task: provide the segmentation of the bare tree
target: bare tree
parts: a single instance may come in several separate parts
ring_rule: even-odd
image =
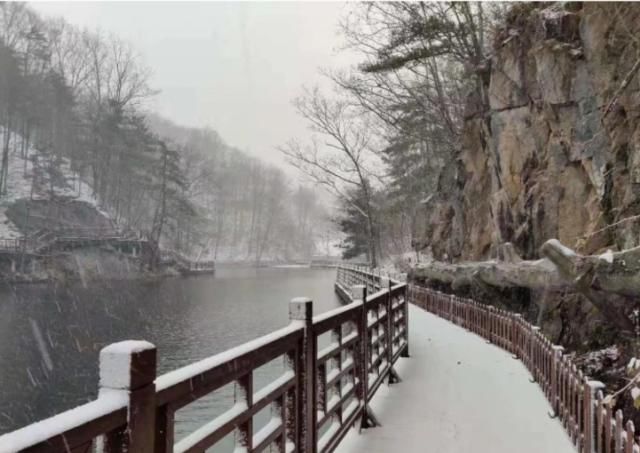
[[[376,232],[377,228],[373,203],[372,180],[378,180],[378,174],[373,170],[378,159],[373,149],[373,132],[370,122],[353,108],[353,104],[343,99],[328,99],[316,88],[306,92],[293,102],[300,115],[308,121],[311,130],[318,135],[306,146],[293,139],[279,148],[287,157],[290,163],[298,168],[314,180],[351,205],[360,213],[367,226],[369,259],[372,265],[376,266],[379,255],[379,250]],[[353,196],[358,192],[362,197]]]

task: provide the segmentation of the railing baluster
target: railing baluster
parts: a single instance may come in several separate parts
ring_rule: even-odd
[[[633,423],[630,419],[626,424],[626,440],[625,453],[633,453],[634,449],[635,439],[635,428]]]
[[[388,380],[389,384],[395,383],[399,381],[398,375],[393,367],[394,345],[394,338],[396,334],[394,327],[395,323],[393,317],[394,312],[393,307],[392,283],[390,279],[386,278],[381,280],[381,288],[388,290],[385,307],[386,313],[386,328],[387,332],[386,339],[386,353],[389,370]]]
[[[304,415],[304,410],[301,393],[304,386],[303,377],[303,365],[304,367],[303,355],[304,339],[301,339],[293,350],[286,354],[286,360],[289,367],[293,369],[296,381],[295,386],[287,391],[285,398],[286,414],[285,424],[286,428],[286,440],[295,446],[297,452],[302,452],[303,438],[301,422]]]
[[[342,345],[342,325],[336,329],[333,329],[331,333],[332,337],[332,341],[336,343],[341,347]],[[343,353],[342,350],[335,356],[335,365],[339,372],[341,372],[343,363],[342,358]],[[337,393],[340,398],[342,395],[342,377],[336,383],[334,389]],[[341,425],[342,423],[342,408],[340,407],[337,411],[337,417]],[[326,383],[326,374],[325,376],[325,385]]]
[[[352,288],[353,299],[362,301],[362,307],[358,331],[360,339],[360,371],[359,376],[360,384],[360,395],[362,407],[361,428],[367,428],[379,425],[377,420],[369,406],[369,372],[370,362],[368,317],[367,294],[367,288],[363,285],[357,285]]]
[[[402,299],[403,309],[403,321],[404,335],[405,345],[401,353],[401,357],[406,358],[410,357],[409,340],[409,333],[410,335],[409,326],[409,301],[407,297],[407,286],[404,286],[400,295],[398,296]]]
[[[623,424],[623,415],[621,410],[617,410],[615,414],[615,436],[614,449],[614,453],[623,453],[622,434],[624,429]]]
[[[287,406],[285,402],[286,396],[284,394],[275,399],[273,404],[271,414],[273,418],[280,418],[283,428],[282,433],[277,437],[275,441],[277,450],[278,453],[286,453],[287,427]]]
[[[318,399],[318,410],[323,412],[323,413],[327,411],[327,401],[328,397],[327,380],[327,367],[326,363],[321,363],[318,367],[318,375],[319,383],[317,399]]]
[[[235,403],[237,404],[246,403],[247,408],[251,408],[253,404],[253,373],[249,371],[249,373],[239,378],[235,385]],[[253,435],[253,417],[249,417],[246,421],[238,426],[235,443],[236,443],[236,449],[241,448],[246,449],[247,452],[251,452],[253,447],[252,443]]]
[[[598,445],[599,432],[601,424],[598,421],[598,416],[602,417],[598,412],[597,399],[596,395],[599,390],[605,386],[602,383],[597,381],[590,381],[585,377],[583,386],[584,398],[584,445],[583,449],[584,453],[593,453],[596,451],[600,451],[600,447]]]
[[[297,445],[298,450],[307,453],[315,453],[317,450],[317,409],[316,405],[317,401],[317,340],[313,328],[313,304],[310,298],[300,297],[292,300],[290,304],[290,319],[300,321],[304,323],[305,329],[303,347],[303,360],[302,364],[303,386],[301,393],[301,401],[303,409],[301,418],[302,424],[301,433],[303,437]]]
[[[597,402],[596,409],[596,439],[595,443],[596,447],[596,453],[603,453],[604,423],[604,417],[603,396],[602,391],[598,390],[596,393],[596,398]]]
[[[613,427],[613,422],[611,405],[607,404],[605,407],[604,423],[605,433],[605,453],[611,453],[611,445],[613,434],[612,435]]]
[[[170,405],[168,404],[158,408],[156,412],[155,453],[173,453],[174,437],[174,412]]]

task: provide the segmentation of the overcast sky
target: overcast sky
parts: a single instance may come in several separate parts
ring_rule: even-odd
[[[281,164],[283,159],[275,147],[292,137],[307,137],[304,121],[297,117],[291,102],[304,84],[310,86],[321,82],[318,67],[345,67],[354,63],[354,57],[338,50],[342,43],[337,30],[339,21],[348,6],[341,2],[327,3],[273,3],[111,2],[63,2],[41,3],[30,3],[35,9],[48,16],[63,16],[69,23],[113,33],[133,44],[153,73],[152,86],[160,91],[152,105],[154,110],[180,124],[191,126],[210,126],[219,132],[225,141],[251,153]]]

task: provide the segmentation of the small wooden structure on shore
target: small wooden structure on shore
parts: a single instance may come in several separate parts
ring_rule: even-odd
[[[158,245],[146,235],[140,232],[128,231],[121,231],[115,228],[60,228],[55,230],[40,230],[24,237],[7,239],[0,239],[0,265],[5,264],[5,268],[10,269],[11,273],[15,273],[20,262],[24,271],[25,260],[31,264],[49,256],[89,247],[102,247],[125,255],[133,259],[148,263],[155,262],[154,258],[158,253]],[[173,250],[160,249],[160,264],[167,266],[172,266],[183,275],[192,275],[211,274],[215,273],[215,262],[211,260],[195,260]]]

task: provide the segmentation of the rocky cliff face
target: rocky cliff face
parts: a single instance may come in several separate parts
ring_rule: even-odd
[[[632,3],[616,4],[569,3],[565,4],[519,4],[512,9],[502,30],[497,33],[490,69],[485,87],[490,108],[479,109],[470,104],[451,197],[436,199],[426,205],[426,229],[422,233],[436,260],[487,259],[497,244],[512,241],[521,257],[534,258],[544,240],[555,238],[582,253],[593,253],[606,248],[622,249],[639,243],[640,221],[623,220],[640,213],[640,75],[636,74],[605,116],[605,111],[640,56],[640,5]]]
[[[632,73],[640,57],[640,5],[633,3],[547,3],[543,4],[517,4],[510,11],[503,27],[496,34],[490,66],[483,72],[485,93],[471,93],[460,151],[455,162],[447,170],[452,177],[440,177],[439,193],[425,203],[423,229],[418,238],[439,261],[485,260],[495,256],[500,244],[510,241],[521,258],[538,258],[540,246],[553,237],[584,255],[633,247],[640,243],[640,142],[640,73]],[[489,288],[467,288],[464,292],[528,314],[531,320],[540,324],[553,340],[574,349],[589,350],[621,342],[620,336],[585,299],[576,294],[526,291],[518,288],[506,293]],[[640,350],[638,340],[625,344]]]

